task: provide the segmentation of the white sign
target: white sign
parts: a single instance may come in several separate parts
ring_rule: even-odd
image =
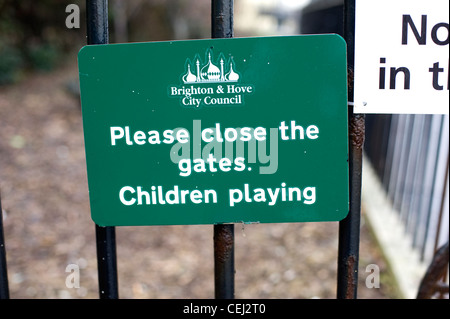
[[[354,113],[449,114],[449,0],[356,0],[355,27]]]

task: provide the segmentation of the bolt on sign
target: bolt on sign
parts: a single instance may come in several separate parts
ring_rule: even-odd
[[[354,108],[355,113],[440,114],[448,114],[449,110],[449,0],[369,0],[357,0],[355,6],[355,47]]]
[[[91,213],[93,220],[100,226],[164,225],[328,221],[339,221],[348,214],[348,162],[346,43],[337,35],[219,39],[84,46],[78,54],[82,109]]]

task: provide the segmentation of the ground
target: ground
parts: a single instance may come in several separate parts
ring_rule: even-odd
[[[82,122],[79,99],[71,90],[78,80],[75,54],[69,64],[50,73],[33,74],[14,85],[0,87],[0,187],[3,212],[10,294],[10,298],[98,298],[97,268],[94,224],[90,217]],[[235,225],[235,293],[237,298],[336,298],[338,230],[338,223],[326,223]],[[116,227],[120,298],[214,298],[213,225],[196,226],[158,226]],[[358,297],[366,299],[396,298],[386,263],[366,227],[363,216],[361,230]],[[370,282],[371,263],[380,268],[380,288],[367,288],[366,279]],[[74,267],[80,271],[79,288],[74,287]]]

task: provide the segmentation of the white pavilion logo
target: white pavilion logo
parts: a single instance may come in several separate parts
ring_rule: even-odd
[[[209,83],[238,82],[240,75],[234,71],[234,62],[231,57],[226,64],[223,54],[220,54],[218,64],[214,64],[212,60],[212,55],[211,50],[207,51],[208,58],[208,62],[202,66],[199,57],[197,56],[193,66],[188,58],[187,63],[187,73],[182,76],[182,80],[184,84],[203,83]]]
[[[186,66],[185,73],[180,76],[181,85],[170,85],[168,88],[168,95],[172,98],[179,98],[180,104],[184,107],[188,107],[199,108],[203,106],[238,106],[244,104],[244,95],[253,94],[254,90],[253,86],[248,84],[240,84],[240,74],[236,72],[235,63],[231,57],[227,61],[224,54],[220,53],[218,60],[216,62],[213,58],[212,50],[208,49],[205,54],[207,63],[203,64],[198,54],[195,57],[193,63],[188,57],[185,64]]]

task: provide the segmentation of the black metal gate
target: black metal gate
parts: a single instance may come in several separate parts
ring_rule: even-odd
[[[349,124],[349,159],[350,211],[347,217],[339,223],[338,271],[337,286],[337,299],[352,299],[357,297],[360,228],[362,155],[364,139],[365,119],[364,115],[354,114],[352,105],[353,93],[352,84],[353,54],[348,54],[349,110],[348,114]],[[219,299],[234,299],[234,224],[220,224],[214,225],[215,297]],[[96,236],[99,290],[99,298],[104,299],[119,299],[118,284],[115,227],[101,227],[95,224]],[[86,0],[87,16],[87,45],[109,43],[108,28],[108,0]],[[211,37],[216,38],[233,38],[233,0],[212,0],[211,13]],[[354,46],[354,18],[355,0],[346,0],[343,11],[344,23],[344,37],[347,42],[348,52],[352,53]],[[9,298],[6,265],[6,258],[0,202],[0,299]]]

